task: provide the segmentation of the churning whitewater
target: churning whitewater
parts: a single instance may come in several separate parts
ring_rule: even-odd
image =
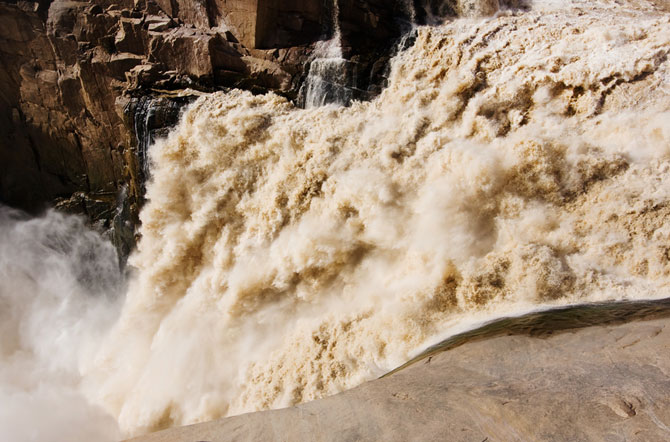
[[[259,97],[243,91],[206,95],[188,108],[175,131],[152,147],[152,180],[148,185],[139,246],[130,263],[136,269],[119,320],[106,335],[97,354],[81,366],[83,390],[90,401],[107,409],[127,436],[249,411],[287,406],[342,391],[389,371],[451,332],[491,318],[576,302],[670,297],[670,48],[670,15],[648,2],[538,1],[525,11],[503,11],[488,19],[457,19],[438,26],[418,28],[415,43],[393,59],[388,88],[373,102],[300,109],[273,93]]]

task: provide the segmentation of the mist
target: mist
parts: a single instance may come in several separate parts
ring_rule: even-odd
[[[91,362],[104,334],[117,317],[126,284],[119,268],[116,252],[111,243],[97,233],[87,228],[81,218],[50,211],[40,217],[34,218],[0,205],[0,440],[16,442],[31,441],[111,441],[120,439],[119,429],[114,417],[86,399],[81,389],[81,371]]]

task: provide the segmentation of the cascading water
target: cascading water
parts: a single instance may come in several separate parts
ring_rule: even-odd
[[[339,9],[338,0],[333,0],[332,9],[332,37],[328,40],[318,42],[315,48],[313,58],[309,66],[309,72],[301,89],[299,101],[303,108],[319,107],[327,104],[348,105],[354,97],[354,90],[352,86],[356,82],[355,75],[355,70],[350,62],[343,58],[341,42],[342,37],[339,20]]]
[[[346,69],[351,66],[346,59],[335,57],[325,57],[328,50],[320,50],[318,45],[316,50],[317,56],[310,64],[308,75],[304,83],[300,101],[305,108],[310,108],[322,106],[327,104],[348,105],[354,98],[354,89],[349,85],[353,81],[355,84],[355,78],[348,74]],[[323,46],[327,46],[332,41],[329,41]]]
[[[416,24],[416,11],[413,0],[403,0],[402,3],[404,9],[406,14],[407,14],[408,20],[410,24]]]
[[[438,26],[417,28],[415,43],[393,58],[388,87],[372,102],[354,102],[349,108],[326,106],[301,109],[273,94],[261,96],[239,91],[207,95],[188,107],[175,130],[149,150],[153,167],[142,217],[142,239],[129,262],[134,269],[123,308],[112,330],[84,321],[97,332],[68,370],[78,394],[108,411],[126,436],[256,410],[285,406],[333,394],[386,373],[447,336],[486,320],[570,304],[670,297],[670,127],[670,21],[651,4],[583,0],[537,1],[528,12],[502,12],[492,19],[455,19]],[[5,294],[16,290],[2,290],[4,304],[18,302]],[[64,323],[64,330],[77,330],[78,324]],[[24,280],[40,282],[39,272]]]
[[[332,35],[330,39],[321,41],[316,44],[312,58],[310,62],[307,75],[299,93],[297,103],[300,107],[307,108],[319,107],[328,104],[347,106],[351,104],[353,100],[369,97],[370,93],[358,87],[359,80],[358,75],[359,68],[358,64],[343,57],[342,38],[339,15],[339,0],[332,0],[331,11],[331,27]],[[414,38],[414,30],[419,23],[437,24],[442,22],[446,16],[454,16],[454,11],[450,1],[436,2],[419,2],[420,20],[417,14],[417,8],[413,0],[401,0],[398,5],[404,30],[396,45],[401,50],[407,48],[407,42]]]
[[[376,100],[345,107],[297,109],[281,97],[236,91],[205,96],[188,109],[176,130],[153,149],[154,176],[142,218],[142,240],[131,262],[137,269],[120,322],[99,355],[99,371],[86,374],[94,399],[105,404],[125,430],[134,433],[266,408],[280,407],[342,391],[402,364],[418,349],[438,341],[452,330],[489,318],[571,303],[670,296],[670,263],[665,252],[670,234],[665,222],[670,211],[670,135],[667,124],[670,107],[669,63],[670,26],[665,16],[604,3],[592,4],[590,13],[546,2],[530,12],[501,14],[496,19],[458,19],[437,27],[419,27],[414,45],[394,58],[388,86]]]
[[[157,138],[166,136],[170,128],[177,123],[181,110],[185,105],[194,100],[195,96],[168,97],[164,96],[156,97],[147,95],[131,100],[124,111],[131,116],[136,140],[137,154],[143,187],[150,177],[150,164],[148,152],[149,146],[153,144]]]

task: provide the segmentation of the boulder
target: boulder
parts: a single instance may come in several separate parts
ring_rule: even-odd
[[[162,33],[150,33],[148,61],[154,63],[159,63],[165,66],[195,78],[211,77],[213,70],[209,48],[212,34],[196,29],[181,27]]]

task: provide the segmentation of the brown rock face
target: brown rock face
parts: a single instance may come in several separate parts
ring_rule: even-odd
[[[214,0],[203,2],[196,2],[189,0],[157,0],[158,5],[167,14],[199,28],[222,27],[230,30],[241,43],[250,49],[287,47],[311,43],[324,33],[323,23],[327,23],[326,10],[322,1],[288,0],[281,1],[277,0]]]
[[[79,49],[74,33],[85,38],[99,41],[105,23],[101,20],[90,19],[91,28],[87,31],[75,26],[72,16],[84,10],[85,4],[70,3],[54,9],[53,21],[43,22],[37,12],[2,3],[0,7],[0,47],[3,62],[2,77],[2,104],[0,128],[4,146],[0,152],[2,168],[1,194],[3,201],[31,210],[38,209],[44,202],[82,190],[91,191],[93,199],[114,201],[118,183],[123,178],[123,137],[119,137],[119,131],[123,131],[122,123],[112,107],[105,106],[105,101],[114,100],[116,92],[113,75],[106,81],[98,81],[101,65],[109,55],[96,49],[88,53],[88,57],[79,59],[76,54]],[[49,35],[46,27],[53,27],[56,32]]]
[[[207,92],[223,88],[242,88],[260,92],[271,90],[295,99],[312,51],[312,42],[331,36],[333,2],[261,0],[163,0],[23,1],[19,2],[2,0],[0,4],[0,202],[34,212],[55,203],[61,208],[81,213],[106,228],[128,223],[113,219],[123,213],[131,227],[137,223],[142,197],[142,156],[138,154],[136,125],[143,122],[126,113],[136,107],[128,105],[135,98],[188,88]],[[380,83],[385,56],[400,28],[394,14],[403,13],[397,2],[340,0],[343,42],[356,74],[360,98],[365,98],[370,83]],[[119,241],[128,243],[123,249],[131,248],[132,234],[125,233]]]

